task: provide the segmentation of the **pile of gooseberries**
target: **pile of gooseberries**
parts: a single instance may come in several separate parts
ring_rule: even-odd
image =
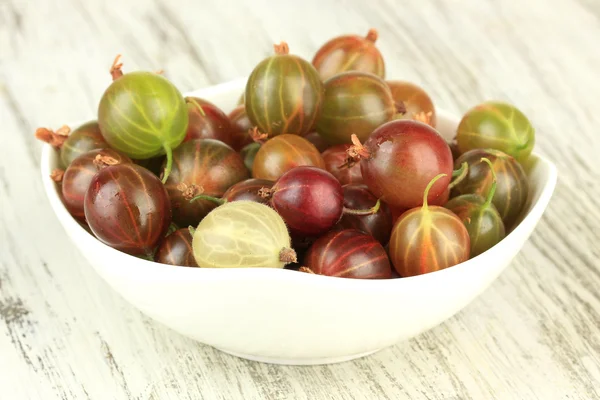
[[[274,45],[274,54],[260,61],[251,72],[236,108],[224,111],[207,99],[183,96],[176,86],[160,73],[138,71],[124,73],[118,56],[109,71],[113,79],[99,101],[97,117],[71,131],[67,125],[57,129],[37,128],[36,137],[54,147],[61,165],[48,177],[56,182],[66,209],[101,242],[121,252],[170,266],[202,268],[286,268],[296,273],[360,279],[385,279],[410,277],[448,268],[477,256],[499,243],[519,223],[528,199],[529,185],[524,167],[536,142],[533,127],[525,115],[511,104],[495,101],[482,102],[465,113],[450,144],[436,131],[438,117],[432,97],[417,83],[400,80],[386,80],[384,59],[376,44],[378,33],[372,28],[366,35],[345,35],[327,41],[310,61],[291,53],[287,42]]]

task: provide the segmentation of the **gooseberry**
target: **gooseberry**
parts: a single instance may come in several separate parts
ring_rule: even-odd
[[[73,217],[81,219],[84,218],[84,202],[85,196],[94,175],[101,169],[108,166],[114,165],[131,163],[131,160],[123,154],[111,149],[107,148],[94,150],[84,153],[73,160],[65,171],[62,180],[62,191],[64,203],[70,213]]]
[[[192,244],[195,259],[199,266],[214,268],[245,268],[252,267],[283,268],[285,264],[296,261],[296,255],[291,246],[290,238],[285,224],[281,217],[272,209],[266,205],[250,201],[235,201],[226,203],[211,211],[200,223],[195,231]]]
[[[254,142],[249,132],[253,127],[246,113],[245,106],[241,105],[232,110],[228,116],[231,127],[231,134],[233,142],[232,146],[236,151],[240,151],[246,146]]]
[[[188,141],[194,139],[211,139],[220,140],[233,148],[236,144],[232,134],[233,130],[229,118],[222,110],[212,103],[206,100],[196,97],[184,97],[187,104],[189,121],[184,141]]]
[[[114,79],[101,98],[98,110],[98,121],[103,137],[111,147],[135,159],[144,159],[166,154],[167,160],[162,181],[166,182],[171,170],[172,162],[172,150],[184,140],[188,123],[188,112],[184,98],[175,86],[160,74],[139,71],[123,74],[117,57],[110,71]]]
[[[427,273],[447,268],[465,261],[469,258],[470,246],[470,240],[468,232],[461,220],[452,212],[441,206],[429,206],[427,202],[428,193],[438,179],[444,178],[444,173],[433,178],[426,187],[423,194],[423,205],[404,212],[394,225],[389,245],[389,252],[390,258],[396,270],[401,277],[408,277]]]
[[[332,231],[323,236],[313,243],[304,257],[304,268],[300,267],[301,271],[327,276],[362,279],[388,279],[392,277],[392,272],[389,259],[381,243],[369,235],[356,229],[346,229],[339,231]]]
[[[108,144],[104,139],[102,135],[97,121],[90,121],[80,126],[70,133],[67,137],[61,148],[60,155],[62,164],[64,167],[68,167],[74,159],[87,152],[96,149],[108,148]]]
[[[314,145],[298,135],[286,134],[282,134],[267,141],[262,145],[256,154],[253,162],[252,171],[252,177],[261,179],[276,180],[286,172],[298,166],[313,166],[324,169],[325,164],[321,155]]]
[[[249,178],[248,172],[240,155],[223,142],[212,139],[194,139],[179,146],[173,153],[173,166],[171,174],[165,184],[172,204],[174,222],[181,226],[195,225],[211,210],[216,206],[214,202],[202,199],[192,202],[188,201],[199,194],[217,197],[221,197],[229,187],[236,183]]]
[[[179,229],[166,236],[160,244],[156,252],[154,260],[159,263],[177,266],[199,267],[194,257],[192,247],[193,229],[192,227]]]
[[[353,135],[354,146],[350,149],[348,165],[352,166],[359,159],[364,182],[373,194],[391,206],[401,208],[409,208],[416,207],[422,204],[422,194],[429,181],[438,174],[443,174],[442,178],[437,181],[430,191],[428,200],[432,201],[443,193],[447,188],[452,174],[453,164],[452,155],[447,143],[435,129],[421,122],[409,120],[396,120],[385,124],[376,129],[362,146],[357,137]]]
[[[383,245],[386,245],[389,241],[393,224],[390,208],[383,202],[381,201],[378,212],[365,215],[360,215],[345,213],[335,227],[338,229],[347,229],[354,228],[364,232],[372,236]],[[367,186],[362,184],[348,184],[343,186],[344,206],[347,209],[368,209],[374,207],[377,203],[378,199],[369,191]]]
[[[496,176],[496,189],[492,202],[501,216],[507,230],[511,229],[519,217],[526,204],[529,191],[529,183],[526,173],[518,161],[510,155],[494,149],[475,149],[465,153],[458,158],[455,163],[457,165],[465,162],[469,165],[467,177],[452,189],[452,197],[463,194],[477,194],[483,196],[490,191],[494,179],[492,172],[486,163],[480,160],[484,157],[491,162]]]
[[[372,73],[382,78],[385,76],[385,67],[383,58],[380,52],[375,45],[378,35],[376,29],[370,29],[365,38],[357,35],[347,35],[334,38],[329,41],[320,48],[313,59],[312,63],[318,71],[322,79],[325,80],[340,73],[348,71],[358,71]]]
[[[258,64],[250,75],[246,86],[245,99],[245,107],[247,115],[254,126],[271,137],[284,133],[297,134],[303,134],[309,132],[320,112],[323,98],[323,86],[318,73],[312,65],[298,56],[289,54],[289,49],[286,42],[274,46],[276,54],[267,58]]]
[[[352,71],[333,76],[324,83],[325,91],[322,111],[317,121],[316,130],[328,143],[333,144],[351,143],[351,135],[354,134],[362,141],[366,140],[377,127],[391,120],[397,111],[388,85],[382,79],[372,74],[361,72]]]
[[[322,153],[322,157],[324,161],[326,169],[337,178],[342,185],[351,184],[359,184],[363,182],[362,173],[358,163],[350,167],[344,165],[348,157],[347,150],[352,146],[348,144],[341,144],[329,148]]]
[[[161,181],[149,171],[135,164],[118,164],[101,169],[92,179],[85,197],[84,204],[85,219],[94,235],[102,242],[118,250],[134,255],[141,255],[152,258],[154,248],[163,237],[171,222],[171,210],[168,195]]]
[[[423,88],[411,82],[394,80],[387,82],[395,102],[397,114],[394,118],[401,119],[410,119],[422,122],[434,127],[436,126],[436,114],[434,105],[430,97]]]
[[[469,110],[463,117],[457,129],[457,145],[461,153],[480,148],[493,148],[512,156],[521,162],[526,160],[532,152],[535,142],[535,131],[527,117],[513,105],[504,102],[490,101],[481,104]]]
[[[487,195],[487,199],[477,194],[465,194],[454,198],[444,205],[445,207],[456,214],[464,224],[469,234],[470,240],[470,257],[474,257],[489,249],[502,240],[505,236],[505,228],[501,217],[496,208],[492,203],[496,189],[496,176],[491,162],[486,158],[480,159],[489,165],[493,180]]]

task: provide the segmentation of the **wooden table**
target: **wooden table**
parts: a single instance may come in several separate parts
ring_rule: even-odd
[[[0,393],[2,399],[369,399],[600,399],[600,147],[600,3],[593,0],[548,0],[356,1],[306,0],[301,3],[266,1],[157,1],[143,5],[131,0],[86,2],[75,0],[26,2],[7,0],[0,2]],[[40,145],[32,135],[37,126],[59,127],[63,122],[94,118],[99,99],[110,80],[107,70],[116,54],[122,52],[126,70],[161,69],[184,92],[246,75],[258,61],[272,52],[272,43],[287,40],[292,52],[310,58],[327,39],[346,32],[366,33],[371,26],[380,30],[378,45],[386,58],[388,77],[420,82],[440,107],[460,114],[485,99],[506,99],[525,111],[537,128],[536,151],[555,161],[561,174],[553,200],[534,234],[506,272],[485,293],[454,318],[416,338],[363,359],[335,365],[311,367],[275,366],[240,360],[188,339],[146,318],[115,293],[94,272],[68,240],[43,195],[39,174]]]

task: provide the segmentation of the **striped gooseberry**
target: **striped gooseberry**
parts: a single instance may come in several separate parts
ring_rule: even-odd
[[[521,164],[513,157],[498,150],[490,149],[474,149],[463,154],[456,160],[455,165],[467,162],[469,166],[466,178],[456,185],[452,190],[451,197],[463,194],[477,194],[483,196],[489,192],[494,181],[492,172],[486,163],[480,160],[484,157],[491,162],[496,178],[496,189],[492,202],[501,216],[507,230],[513,228],[526,204],[528,198],[529,188],[528,178]]]
[[[64,203],[71,215],[76,218],[80,219],[84,219],[84,201],[86,193],[95,174],[101,169],[112,165],[125,164],[133,162],[127,156],[114,150],[106,148],[94,150],[84,153],[72,161],[65,171],[62,180],[62,187],[61,187]]]
[[[322,169],[305,166],[301,166],[289,170],[279,178],[270,190],[263,190],[261,194],[270,199],[270,205],[282,216],[295,240],[300,240],[320,235],[331,229],[340,219],[344,213],[365,215],[377,212],[380,206],[380,201],[368,210],[344,209],[344,199],[342,186],[332,174]]]
[[[314,124],[320,112],[323,98],[323,86],[318,73],[310,63],[297,56],[289,54],[289,49],[286,42],[274,46],[276,54],[265,59],[258,64],[251,73],[246,86],[245,97],[245,107],[247,115],[253,125],[270,137],[285,133],[302,135],[310,131]]]
[[[174,222],[181,226],[195,225],[211,210],[216,206],[214,202],[202,199],[193,202],[189,200],[200,194],[217,197],[221,197],[229,187],[236,183],[249,178],[248,172],[240,155],[223,142],[212,139],[196,139],[186,142],[179,146],[173,153],[173,166],[172,171],[165,184],[172,206]]]
[[[118,250],[134,255],[140,255],[153,259],[153,251],[169,227],[171,220],[171,210],[168,195],[161,181],[151,172],[135,164],[118,164],[101,169],[92,179],[85,197],[84,206],[85,218],[93,234],[102,242]]]
[[[159,263],[177,266],[199,267],[194,257],[192,247],[193,227],[178,229],[171,233],[162,240],[155,254],[154,260]]]
[[[440,174],[433,178],[426,187],[423,194],[423,205],[404,212],[396,222],[393,229],[389,245],[389,255],[395,269],[401,277],[408,277],[436,271],[447,268],[467,260],[470,252],[470,240],[468,232],[462,221],[452,212],[444,207],[428,205],[427,200],[429,191],[436,181],[443,178],[445,174]]]
[[[266,141],[258,150],[253,161],[252,172],[252,177],[260,179],[276,180],[287,171],[299,166],[312,166],[324,169],[325,164],[321,155],[314,145],[302,137],[291,134],[282,134]]]
[[[392,277],[390,262],[385,250],[379,241],[375,239],[370,235],[356,229],[347,229],[339,231],[331,231],[314,242],[309,249],[304,258],[304,267],[300,267],[300,271],[329,276],[360,279],[388,279]]]
[[[203,219],[195,230],[192,245],[195,259],[200,267],[217,268],[247,268],[252,267],[275,268],[283,268],[286,264],[297,261],[295,252],[291,247],[291,240],[285,224],[281,217],[272,209],[266,205],[251,201],[233,201],[224,204],[214,209]]]
[[[322,153],[322,157],[324,161],[326,169],[337,178],[342,185],[351,184],[359,184],[363,182],[362,173],[358,163],[350,167],[344,165],[348,157],[347,150],[352,146],[349,144],[340,144],[329,148]]]
[[[253,127],[246,113],[245,107],[244,105],[240,105],[230,112],[228,116],[231,127],[231,134],[233,143],[232,147],[237,151],[241,151],[246,146],[253,143],[253,139],[249,132]]]
[[[433,102],[430,97],[423,88],[411,82],[405,81],[392,80],[387,82],[392,94],[396,107],[397,114],[395,116],[396,119],[411,119],[423,122],[433,127],[436,127],[436,112]]]
[[[345,213],[335,227],[337,230],[354,228],[364,232],[372,236],[384,246],[389,242],[391,232],[393,225],[391,209],[383,202],[381,202],[378,211],[374,213],[365,215],[360,215]],[[363,184],[348,184],[343,186],[344,206],[347,209],[368,209],[375,206],[378,199],[369,191],[367,186]]]
[[[496,208],[492,203],[496,190],[497,183],[493,166],[487,158],[480,159],[489,165],[490,170],[492,174],[492,183],[489,190],[486,195],[486,198],[478,194],[468,194],[460,195],[447,202],[444,207],[455,213],[461,220],[467,229],[470,239],[470,257],[474,257],[489,249],[502,240],[505,236],[505,228],[501,217]]]
[[[171,171],[172,161],[172,150],[184,140],[188,123],[188,110],[184,98],[176,87],[168,80],[159,74],[150,72],[138,71],[125,74],[121,71],[122,64],[118,63],[119,55],[115,60],[111,69],[113,81],[103,94],[98,107],[98,121],[103,137],[110,146],[134,159],[148,159],[165,153],[167,160],[162,180],[165,183]]]
[[[382,78],[385,76],[385,67],[383,58],[380,52],[375,45],[378,35],[376,29],[370,29],[365,37],[354,35],[346,35],[337,37],[332,39],[323,45],[317,52],[312,61],[312,63],[318,71],[322,79],[326,80],[333,76],[346,71],[358,71],[372,73]]]
[[[69,166],[74,159],[87,152],[96,149],[108,148],[108,145],[102,135],[97,121],[90,121],[83,124],[71,132],[63,144],[60,151],[60,156],[62,164],[65,168]]]
[[[445,192],[449,184],[453,169],[453,162],[451,152],[446,142],[436,130],[430,126],[420,122],[411,120],[395,120],[382,125],[373,132],[363,145],[355,134],[352,138],[354,144],[349,153],[348,165],[351,166],[360,160],[360,165],[364,182],[373,194],[391,206],[404,209],[420,206],[422,202],[423,191],[433,177],[439,174],[444,174],[428,192],[428,198],[430,202]]]
[[[321,135],[319,135],[316,131],[308,133],[303,137],[310,142],[316,147],[319,152],[323,153],[329,147],[329,143],[326,142]]]
[[[516,107],[508,103],[496,101],[489,101],[473,107],[464,115],[457,129],[457,145],[461,154],[471,150],[482,148],[492,148],[503,152],[522,162],[528,158],[532,151],[535,144],[535,131],[528,118]]]
[[[391,120],[397,111],[388,85],[381,78],[369,73],[352,71],[336,75],[324,82],[325,90],[322,112],[317,120],[316,131],[330,144],[336,144],[351,143],[351,135],[355,134],[361,141],[365,141],[377,127]]]

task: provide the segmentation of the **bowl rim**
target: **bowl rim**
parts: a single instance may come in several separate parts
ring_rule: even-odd
[[[280,268],[200,268],[162,264],[125,253],[106,245],[85,229],[67,210],[60,198],[58,186],[49,177],[52,169],[50,165],[52,153],[57,151],[50,145],[45,143],[42,147],[40,169],[42,182],[48,199],[55,214],[65,230],[69,229],[84,236],[86,241],[97,247],[99,251],[107,252],[120,259],[128,267],[120,269],[122,274],[128,274],[135,270],[143,270],[145,278],[193,281],[239,279],[249,280],[256,279],[291,279],[299,283],[304,281],[312,285],[322,284],[353,288],[359,286],[363,288],[369,287],[374,289],[398,285],[421,282],[432,279],[442,279],[448,274],[459,273],[464,270],[476,267],[483,258],[496,259],[496,252],[500,256],[504,247],[515,237],[527,230],[530,224],[536,224],[548,205],[556,185],[558,173],[555,165],[545,157],[532,152],[538,163],[543,163],[548,170],[547,177],[537,201],[530,206],[530,210],[519,223],[501,242],[485,252],[464,262],[445,269],[420,275],[395,279],[376,279],[368,280],[343,278],[312,274],[300,273],[296,271]],[[184,93],[184,96],[203,96],[210,101],[211,97],[244,85],[246,78],[239,78],[234,80],[205,88]],[[442,109],[437,108],[436,112],[441,120],[457,121],[458,117]],[[78,126],[77,122],[69,126]],[[485,267],[494,263],[486,263]]]

